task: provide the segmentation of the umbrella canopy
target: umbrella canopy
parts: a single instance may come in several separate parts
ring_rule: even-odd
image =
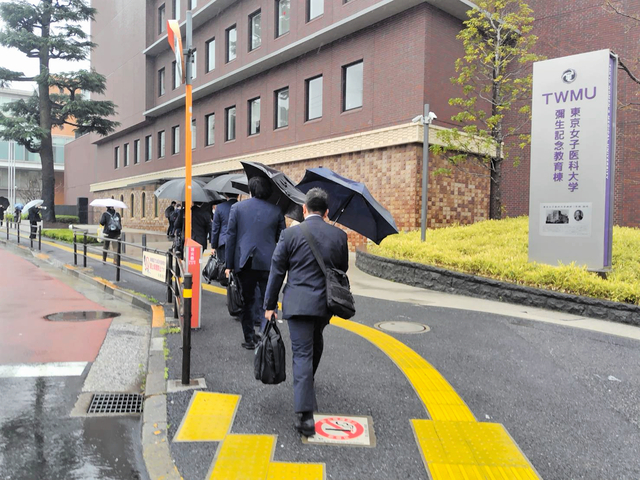
[[[231,183],[232,187],[243,192],[245,194],[249,194],[248,179],[247,180],[246,174],[242,174],[239,178],[232,180]]]
[[[322,167],[307,169],[304,177],[297,187],[303,192],[308,192],[311,188],[319,187],[327,191],[329,198],[329,219],[353,230],[372,240],[378,245],[387,236],[398,232],[394,219],[391,215],[371,194],[363,183],[357,182],[341,176],[329,169]]]
[[[30,209],[34,207],[38,207],[44,203],[45,202],[41,199],[37,199],[29,202],[25,205],[23,209],[23,213],[27,213]]]
[[[169,181],[160,186],[154,193],[157,198],[162,198],[183,201],[185,200],[185,192],[186,180],[183,178],[178,178]],[[206,180],[198,178],[193,178],[192,185],[192,202],[208,202],[219,203],[226,200],[224,197],[214,192],[205,189]]]
[[[105,198],[101,199],[94,199],[90,204],[90,206],[99,207],[110,207],[123,209],[127,209],[128,207],[124,202],[117,200],[109,198]]]
[[[229,194],[240,195],[248,193],[243,190],[238,189],[233,184],[234,179],[237,184],[241,184],[242,181],[247,182],[246,174],[224,174],[213,179],[206,184],[204,189],[222,194]]]
[[[4,208],[4,209],[8,208],[8,207],[10,204],[9,200],[5,197],[4,196],[0,196],[0,206]]]
[[[256,176],[267,178],[271,182],[273,191],[271,196],[267,201],[280,207],[286,216],[300,222],[304,220],[302,209],[305,199],[304,194],[298,190],[292,180],[283,173],[279,171],[257,162],[241,162],[249,180]]]
[[[14,209],[15,208],[22,210],[24,206],[22,203],[17,203],[14,205]]]

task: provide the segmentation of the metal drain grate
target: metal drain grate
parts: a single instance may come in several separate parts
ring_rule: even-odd
[[[94,394],[88,410],[88,414],[114,414],[137,413],[142,413],[143,399],[142,394]]]

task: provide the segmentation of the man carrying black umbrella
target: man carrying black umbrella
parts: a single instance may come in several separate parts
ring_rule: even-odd
[[[257,339],[254,328],[256,304],[261,308],[264,298],[273,253],[281,232],[285,227],[284,217],[280,208],[267,201],[273,193],[269,180],[263,177],[254,177],[249,180],[249,187],[251,198],[235,204],[231,207],[227,229],[226,248],[225,257],[228,277],[230,271],[236,272],[241,286],[244,306],[242,317],[242,326],[244,338],[243,348],[254,350]],[[259,292],[256,296],[256,287],[259,287]]]

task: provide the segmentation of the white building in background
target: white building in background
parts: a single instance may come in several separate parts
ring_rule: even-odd
[[[12,205],[17,202],[25,203],[40,193],[42,188],[41,177],[41,166],[40,155],[29,152],[24,147],[15,142],[0,139],[0,195],[9,199]],[[73,131],[67,128],[63,129],[55,128],[53,134],[54,167],[56,187],[55,192],[55,204],[64,204],[64,145],[75,138]],[[6,104],[16,100],[28,98],[34,93],[30,91],[5,88],[0,88],[0,108]]]

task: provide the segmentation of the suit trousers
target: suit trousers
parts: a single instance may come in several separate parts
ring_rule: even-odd
[[[296,413],[310,412],[317,411],[317,404],[315,392],[314,379],[323,351],[323,330],[329,324],[330,316],[323,317],[303,316],[290,318],[288,322],[292,348],[292,361],[294,396],[294,408]]]
[[[244,304],[244,308],[241,321],[245,342],[250,343],[254,341],[255,334],[254,323],[259,318],[256,318],[256,312],[261,308],[264,301],[264,295],[269,275],[269,271],[245,269],[238,272],[237,276],[241,286]]]

